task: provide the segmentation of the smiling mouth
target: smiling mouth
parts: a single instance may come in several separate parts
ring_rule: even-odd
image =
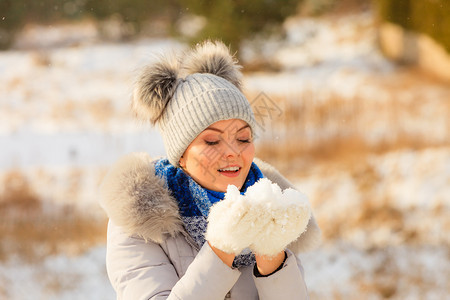
[[[234,177],[240,174],[241,167],[237,166],[232,166],[230,167],[229,167],[218,169],[218,172],[223,175],[230,177]]]

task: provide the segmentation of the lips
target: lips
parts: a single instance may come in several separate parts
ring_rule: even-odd
[[[228,167],[224,168],[218,170],[221,172],[234,172],[239,170],[241,168],[238,166],[229,166],[231,167]]]
[[[235,177],[239,175],[241,170],[241,167],[239,166],[229,166],[219,169],[218,170],[219,173],[225,176],[230,177]]]

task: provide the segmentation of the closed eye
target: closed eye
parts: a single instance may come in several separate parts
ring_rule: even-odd
[[[237,140],[241,143],[249,143],[252,141],[249,139],[239,139]]]
[[[220,142],[218,141],[206,141],[205,139],[205,143],[210,146],[215,145],[216,145]]]

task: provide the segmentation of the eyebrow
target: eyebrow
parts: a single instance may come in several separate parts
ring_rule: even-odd
[[[204,130],[211,130],[216,131],[222,133],[223,133],[225,132],[217,128],[211,127],[209,127]],[[248,124],[244,126],[237,130],[237,132],[238,132],[246,128],[249,128],[250,127]]]

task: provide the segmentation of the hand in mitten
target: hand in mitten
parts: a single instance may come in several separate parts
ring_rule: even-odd
[[[272,256],[285,249],[287,245],[299,237],[305,229],[311,214],[309,205],[304,195],[292,189],[288,189],[282,192],[278,185],[272,183],[267,179],[262,179],[247,190],[244,196],[240,195],[239,190],[234,186],[229,186],[224,200],[215,204],[210,210],[206,238],[212,245],[227,253],[239,254],[242,250],[250,246],[254,253],[260,255]]]
[[[253,241],[250,247],[254,253],[258,255],[273,256],[285,249],[287,245],[296,240],[305,230],[311,215],[311,210],[306,196],[298,191],[291,189],[287,189],[282,192],[278,185],[265,178],[260,180],[248,189],[245,195],[246,200],[253,205],[248,213],[255,216],[254,223],[259,230],[255,230],[255,236],[252,237]]]
[[[239,254],[251,244],[255,235],[253,226],[249,226],[249,217],[248,213],[251,209],[250,205],[243,195],[242,196],[235,185],[229,185],[224,199],[211,207],[208,218],[208,225],[205,237],[211,245],[227,253]]]

